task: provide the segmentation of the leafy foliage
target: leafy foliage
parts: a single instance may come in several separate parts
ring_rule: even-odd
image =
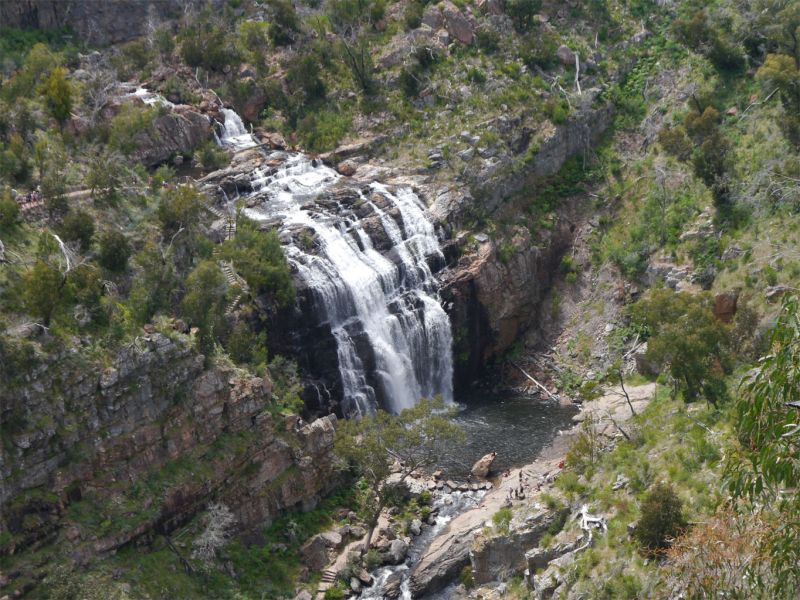
[[[686,520],[683,513],[682,502],[670,485],[663,483],[657,483],[649,490],[642,503],[641,510],[641,516],[635,530],[635,537],[647,553],[656,555],[669,547],[686,527]]]
[[[800,450],[797,442],[800,428],[796,404],[800,402],[800,314],[797,297],[788,296],[784,301],[779,319],[770,333],[771,352],[761,359],[758,370],[742,382],[741,395],[736,404],[740,449],[729,460],[730,490],[735,498],[748,501],[753,511],[760,512],[760,506],[768,506],[778,514],[779,526],[768,535],[763,546],[770,556],[772,570],[783,589],[797,591],[800,587],[800,580],[796,568],[800,555],[800,497],[793,491],[800,482]]]
[[[388,496],[384,481],[390,475],[391,461],[399,461],[401,482],[414,470],[434,464],[439,457],[457,441],[463,438],[463,431],[449,419],[442,399],[438,398],[433,400],[423,399],[413,408],[405,409],[397,417],[380,410],[373,416],[364,416],[359,420],[344,421],[337,429],[334,446],[335,454],[353,469],[365,481],[368,492],[364,499],[363,509],[372,530],[376,523],[381,510],[387,501]],[[365,549],[369,547],[371,530],[365,543]]]
[[[98,261],[103,267],[113,272],[121,272],[125,270],[132,250],[127,238],[122,232],[116,231],[111,231],[102,236],[99,243],[100,249]]]
[[[237,271],[247,282],[251,289],[257,294],[266,294],[271,296],[278,306],[285,307],[294,302],[294,290],[290,271],[277,234],[274,230],[260,231],[255,222],[240,214],[237,220],[237,234],[233,239],[224,243],[219,251],[221,255],[234,263]]]
[[[653,363],[668,365],[676,391],[681,390],[686,401],[694,401],[702,395],[710,402],[716,403],[727,398],[727,388],[724,378],[724,369],[729,357],[729,327],[714,317],[709,297],[705,295],[696,296],[663,288],[652,290],[649,295],[631,308],[632,322],[649,334],[647,356]]]

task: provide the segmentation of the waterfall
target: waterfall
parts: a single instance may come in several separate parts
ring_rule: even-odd
[[[352,190],[349,204],[331,192],[340,177],[336,172],[302,155],[277,154],[286,160],[276,169],[254,171],[251,185],[261,204],[244,211],[251,219],[281,223],[280,228],[288,259],[311,292],[314,318],[330,329],[335,341],[346,415],[371,414],[379,404],[394,412],[414,406],[420,398],[441,394],[448,402],[452,401],[452,338],[449,320],[437,299],[437,285],[428,262],[445,262],[432,224],[426,215],[424,205],[412,190],[405,188],[393,191],[378,183]],[[233,132],[226,112],[226,140]],[[378,236],[384,245],[384,253],[374,247]],[[365,229],[365,211],[374,223]],[[306,244],[297,240],[306,235]]]
[[[240,117],[234,110],[222,107],[220,110],[224,117],[224,123],[222,123],[222,135],[221,140],[222,144],[230,146],[238,150],[253,147],[257,145],[255,140],[247,131]]]

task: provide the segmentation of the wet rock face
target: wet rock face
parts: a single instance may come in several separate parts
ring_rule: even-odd
[[[33,369],[24,383],[0,390],[1,424],[14,432],[0,463],[0,476],[6,484],[0,488],[0,528],[15,534],[15,543],[25,544],[64,526],[69,505],[90,496],[105,507],[114,498],[126,498],[140,481],[158,479],[162,469],[177,463],[203,465],[197,476],[166,485],[162,498],[147,506],[146,515],[132,530],[121,527],[99,537],[80,522],[70,530],[78,554],[87,557],[111,550],[156,530],[168,532],[188,521],[211,501],[221,501],[231,507],[241,530],[265,522],[289,507],[308,507],[333,484],[330,457],[336,417],[327,417],[306,425],[296,417],[274,420],[266,410],[270,403],[270,383],[261,378],[236,379],[233,372],[220,368],[204,370],[203,357],[191,349],[186,338],[171,339],[159,333],[144,336],[139,344],[120,351],[111,366],[99,365],[71,353],[55,356]],[[226,440],[249,439],[246,451],[209,453],[209,448],[225,448]],[[39,515],[37,528],[24,530],[22,524],[28,514]]]
[[[502,259],[494,241],[487,238],[476,239],[474,251],[461,259],[456,267],[447,272],[443,280],[442,294],[447,306],[454,332],[454,355],[461,358],[455,364],[455,386],[469,384],[492,361],[513,345],[520,335],[539,320],[539,304],[545,292],[549,287],[561,256],[570,243],[571,233],[567,224],[563,222],[547,234],[543,240],[534,244],[527,229],[520,229],[512,240],[513,249],[510,258]]]

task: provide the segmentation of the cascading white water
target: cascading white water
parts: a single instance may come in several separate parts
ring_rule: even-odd
[[[233,110],[224,107],[219,110],[224,116],[224,121],[221,125],[222,131],[221,141],[224,145],[228,145],[238,150],[256,146],[256,142],[253,138],[247,131],[239,115]]]
[[[361,192],[361,201],[369,205],[379,219],[392,247],[385,255],[378,252],[360,220],[344,207],[327,202],[317,204],[309,202],[333,186],[340,177],[336,172],[301,155],[289,155],[282,167],[270,174],[260,171],[253,173],[252,187],[265,201],[258,207],[245,210],[248,216],[256,220],[272,220],[279,217],[283,234],[302,229],[313,231],[316,249],[295,242],[286,246],[287,256],[313,294],[316,317],[329,326],[335,339],[346,414],[372,413],[381,398],[386,408],[395,412],[414,406],[420,398],[441,394],[448,402],[452,400],[452,337],[448,318],[437,299],[436,282],[426,261],[431,258],[444,261],[437,237],[418,197],[409,188],[392,191],[379,184],[372,184],[366,192],[379,197],[384,211]]]
[[[379,217],[385,233],[392,242],[393,261],[374,249],[371,238],[360,221],[339,206],[332,209],[317,205],[310,211],[306,203],[328,190],[341,178],[336,172],[299,154],[289,156],[277,171],[269,174],[259,169],[253,173],[251,184],[253,191],[266,199],[259,207],[244,210],[254,221],[280,219],[282,234],[301,227],[313,230],[320,247],[314,252],[295,243],[285,246],[288,257],[313,294],[317,318],[328,325],[336,342],[345,413],[352,415],[373,413],[381,397],[390,411],[397,412],[414,406],[420,398],[441,394],[447,403],[452,401],[452,336],[448,317],[437,300],[436,283],[427,262],[429,257],[443,258],[437,237],[419,198],[407,187],[393,192],[381,184],[371,184],[371,191],[381,196],[399,214],[402,225],[374,203],[361,195]],[[234,110],[221,108],[225,119],[221,142],[236,149],[254,147],[256,143]],[[368,351],[359,350],[358,337],[366,338]]]

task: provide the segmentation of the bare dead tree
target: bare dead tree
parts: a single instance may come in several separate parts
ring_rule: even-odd
[[[206,525],[204,531],[194,540],[193,545],[192,557],[206,563],[214,559],[221,548],[225,545],[232,535],[232,530],[236,520],[234,515],[226,505],[221,503],[213,503],[208,506],[206,517]]]

